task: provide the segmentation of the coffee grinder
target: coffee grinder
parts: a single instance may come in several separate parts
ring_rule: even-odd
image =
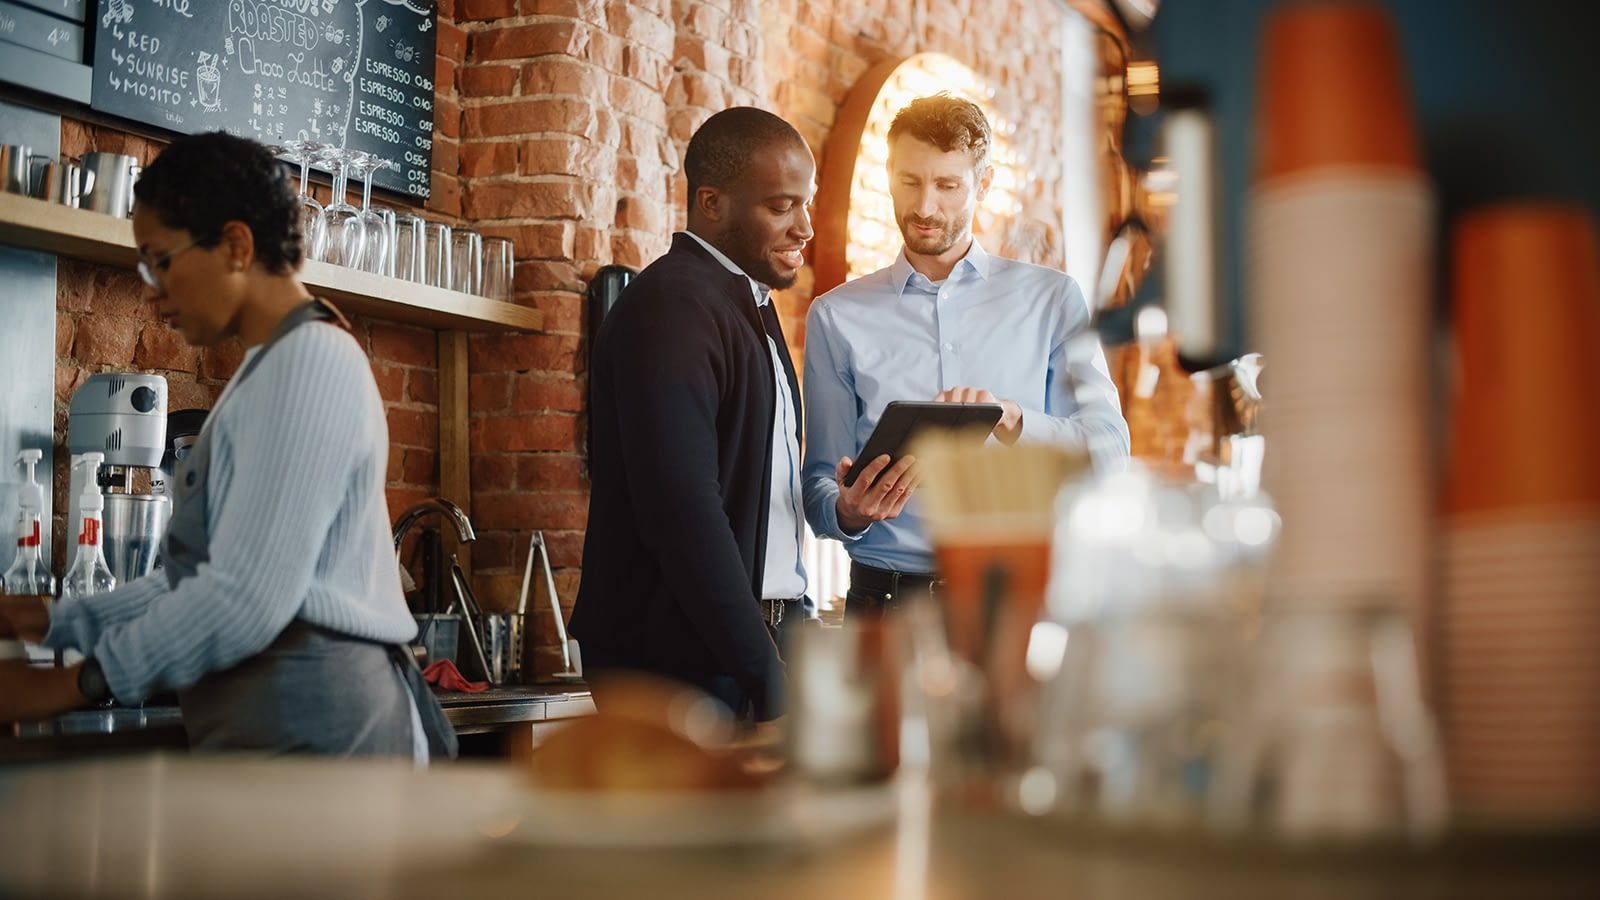
[[[98,481],[104,498],[103,547],[106,562],[120,585],[153,572],[171,509],[161,466],[166,440],[168,384],[163,376],[133,373],[105,373],[93,375],[75,392],[69,405],[68,444],[72,457],[91,451],[105,454]],[[70,533],[76,534],[80,526],[79,497],[84,486],[76,483],[80,467],[74,466],[70,492]]]

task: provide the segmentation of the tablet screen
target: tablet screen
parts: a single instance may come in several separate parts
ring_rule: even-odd
[[[917,434],[926,429],[964,430],[969,429],[986,437],[1004,414],[1000,404],[894,401],[888,405],[851,469],[845,474],[843,483],[847,487],[854,485],[858,473],[879,456],[889,454],[892,464],[904,455]]]

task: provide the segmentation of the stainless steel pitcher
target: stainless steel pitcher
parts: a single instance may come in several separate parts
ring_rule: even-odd
[[[81,207],[120,218],[125,218],[130,214],[131,206],[132,186],[139,161],[135,157],[122,154],[92,152],[83,155],[82,166],[94,174],[93,186],[82,195]]]
[[[91,190],[95,180],[94,172],[84,168],[80,164],[64,159],[58,161],[43,157],[35,157],[36,163],[34,170],[32,195],[38,198],[76,208],[81,206],[83,196]]]
[[[0,146],[0,189],[7,193],[27,195],[31,193],[31,175],[34,155],[31,148],[25,145],[6,144]]]

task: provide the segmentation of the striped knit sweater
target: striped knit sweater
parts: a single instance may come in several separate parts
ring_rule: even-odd
[[[157,689],[185,689],[208,673],[230,668],[263,650],[296,618],[352,636],[383,642],[405,642],[415,635],[415,625],[405,605],[391,543],[385,493],[389,437],[382,404],[366,357],[351,336],[326,323],[309,323],[284,336],[243,383],[236,385],[209,423],[211,459],[205,499],[210,559],[173,591],[160,571],[102,595],[56,605],[45,645],[76,649],[98,660],[118,701],[135,704]]]

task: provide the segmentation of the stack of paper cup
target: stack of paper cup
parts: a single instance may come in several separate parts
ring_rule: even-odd
[[[1259,72],[1257,171],[1248,206],[1247,289],[1261,350],[1273,364],[1264,387],[1265,487],[1279,508],[1283,525],[1269,588],[1269,612],[1281,621],[1309,621],[1281,676],[1260,682],[1265,700],[1285,709],[1285,730],[1309,738],[1282,755],[1276,776],[1286,787],[1278,826],[1294,834],[1381,834],[1406,821],[1397,802],[1410,778],[1392,770],[1400,740],[1384,710],[1419,691],[1416,665],[1404,666],[1384,686],[1366,676],[1364,651],[1343,639],[1355,621],[1384,611],[1406,618],[1422,614],[1430,569],[1432,509],[1428,457],[1432,193],[1424,176],[1396,29],[1387,13],[1371,3],[1284,4],[1265,21]],[[1426,710],[1415,717],[1419,748],[1432,745]],[[1442,813],[1414,824],[1435,826]]]
[[[1262,428],[1267,440],[1265,485],[1279,506],[1284,525],[1275,576],[1277,602],[1305,607],[1373,602],[1374,597],[1418,613],[1428,578],[1431,509],[1427,461],[1431,191],[1424,176],[1396,31],[1387,14],[1372,4],[1339,3],[1292,5],[1271,15],[1265,25],[1259,83],[1257,175],[1250,202],[1247,274],[1250,299],[1262,349],[1273,364]]]
[[[1453,409],[1442,536],[1441,677],[1453,790],[1464,815],[1493,821],[1550,824],[1600,820],[1600,244],[1593,219],[1577,208],[1526,205],[1491,208],[1466,216],[1455,229],[1453,249],[1453,312],[1460,381]]]

